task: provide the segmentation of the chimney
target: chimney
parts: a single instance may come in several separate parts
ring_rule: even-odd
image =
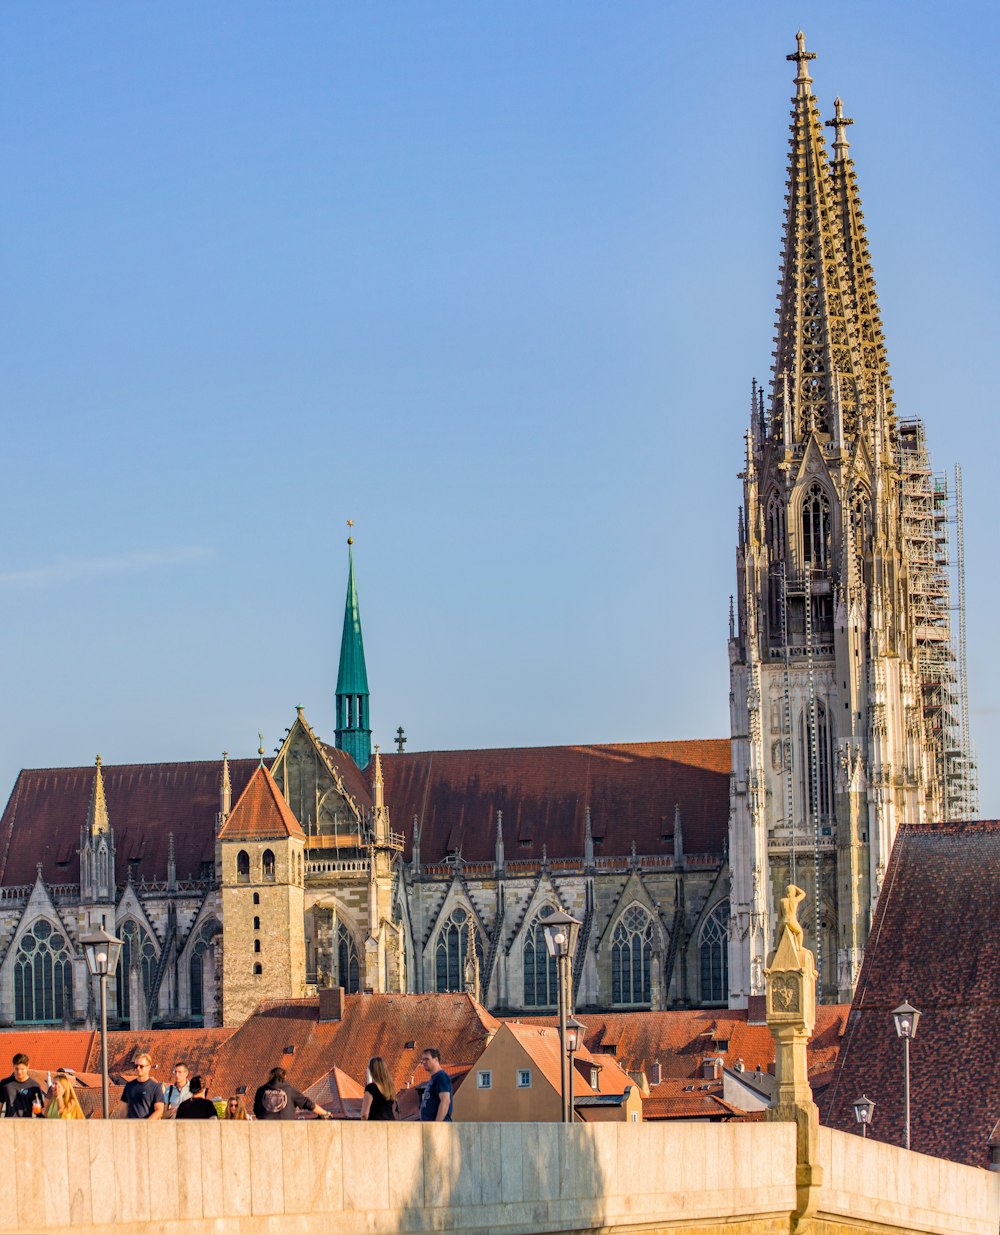
[[[738,1058],[735,1062],[733,1066],[734,1070],[741,1073],[745,1071],[745,1066],[744,1062],[742,1058]]]
[[[335,987],[331,988],[321,988],[318,993],[319,997],[319,1022],[341,1021],[343,1017],[345,994],[343,987]]]
[[[766,996],[763,994],[748,996],[748,1012],[747,1023],[751,1025],[764,1025],[767,1023],[766,1016]]]
[[[654,1061],[650,1067],[649,1082],[651,1086],[659,1085],[662,1080],[662,1068],[659,1061]]]
[[[702,1077],[706,1079],[717,1079],[721,1076],[722,1072],[723,1061],[717,1057],[709,1056],[704,1059],[702,1063]]]

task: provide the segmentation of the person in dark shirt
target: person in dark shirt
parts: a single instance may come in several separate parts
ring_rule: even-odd
[[[253,1111],[255,1119],[268,1120],[277,1119],[286,1120],[296,1118],[298,1109],[315,1113],[319,1118],[326,1119],[332,1118],[331,1114],[303,1094],[287,1082],[285,1070],[279,1066],[271,1069],[268,1081],[257,1089],[254,1100]]]
[[[40,1085],[29,1076],[29,1058],[26,1054],[18,1053],[13,1056],[12,1062],[13,1070],[12,1074],[0,1082],[0,1106],[6,1118],[27,1118],[38,1117],[42,1114],[44,1095]]]
[[[127,1104],[127,1118],[132,1119],[158,1120],[162,1119],[165,1107],[164,1093],[160,1083],[152,1079],[150,1074],[152,1065],[150,1055],[141,1053],[135,1060],[136,1078],[126,1084],[122,1093],[122,1101]]]
[[[451,1079],[440,1063],[440,1051],[435,1046],[423,1049],[421,1056],[421,1065],[430,1076],[430,1080],[425,1088],[421,1099],[420,1114],[420,1121],[451,1122],[452,1086]]]
[[[373,1057],[368,1063],[368,1071],[371,1081],[366,1085],[361,1110],[361,1119],[373,1121],[395,1120],[396,1097],[395,1088],[386,1064],[381,1057]]]
[[[197,1075],[190,1078],[188,1082],[191,1096],[180,1103],[177,1108],[175,1118],[180,1119],[199,1119],[218,1118],[218,1113],[214,1103],[207,1098],[205,1092],[206,1086],[201,1077]]]

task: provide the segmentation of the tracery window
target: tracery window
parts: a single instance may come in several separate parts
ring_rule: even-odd
[[[854,549],[858,570],[862,570],[864,562],[865,549],[870,536],[870,511],[867,497],[863,494],[859,494],[854,499],[851,510]]]
[[[817,700],[816,711],[818,738],[815,751],[816,763],[813,767],[813,736],[812,719],[808,708],[804,708],[799,730],[802,777],[803,800],[808,804],[809,815],[818,814],[820,820],[829,820],[833,814],[832,753],[832,733],[825,704]]]
[[[144,998],[148,1000],[155,974],[157,955],[154,944],[147,931],[135,921],[127,920],[120,931],[122,945],[116,977],[117,1008],[119,1018],[125,1021],[130,1015],[131,1009],[130,1002],[131,994],[129,977],[133,963],[139,967]]]
[[[728,996],[728,937],[729,901],[724,901],[715,907],[704,923],[701,933],[700,946],[701,999],[702,1004],[724,1003]]]
[[[339,985],[344,988],[346,993],[357,993],[360,989],[360,968],[357,948],[353,937],[346,925],[342,922],[338,922],[338,973]]]
[[[46,919],[40,919],[20,938],[14,967],[15,1022],[22,1023],[59,1022],[72,1015],[72,964],[65,936]]]
[[[205,956],[212,941],[221,932],[221,927],[217,920],[213,919],[203,925],[196,941],[191,947],[188,971],[189,979],[190,1011],[192,1019],[204,1017],[204,966]]]
[[[456,907],[440,930],[435,947],[436,988],[438,992],[459,992],[465,989],[465,967],[467,955],[469,912],[461,907]],[[481,972],[484,964],[481,940],[478,932],[473,928],[476,952]]]
[[[523,955],[524,1005],[528,1007],[550,1007],[557,1005],[558,993],[557,961],[555,957],[549,955],[544,936],[544,920],[556,911],[552,905],[544,905],[525,936]]]
[[[785,513],[784,504],[777,493],[772,493],[768,499],[766,511],[766,531],[767,543],[770,549],[772,561],[780,560],[784,556],[785,534]]]
[[[612,937],[612,1002],[617,1005],[649,1004],[651,1000],[651,969],[653,921],[648,912],[639,905],[631,905],[619,918]]]
[[[815,481],[811,486],[805,498],[802,509],[802,527],[803,559],[804,563],[816,569],[825,569],[831,562],[831,522],[829,498],[823,488]]]

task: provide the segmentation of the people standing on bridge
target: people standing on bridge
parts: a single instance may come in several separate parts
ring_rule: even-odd
[[[426,1122],[451,1122],[452,1086],[451,1078],[441,1065],[439,1048],[427,1046],[421,1053],[421,1065],[430,1076],[430,1080],[424,1088],[420,1106],[420,1120]]]
[[[49,1118],[70,1119],[84,1119],[85,1116],[78,1098],[73,1080],[66,1072],[60,1070],[56,1073],[44,1115]]]
[[[144,1053],[139,1055],[135,1061],[136,1077],[125,1085],[122,1094],[122,1100],[127,1106],[127,1118],[132,1119],[160,1120],[163,1116],[165,1103],[162,1085],[151,1077],[152,1060],[150,1056]]]
[[[214,1103],[206,1097],[206,1085],[201,1076],[196,1075],[190,1078],[189,1087],[190,1096],[180,1103],[177,1108],[175,1118],[180,1119],[201,1119],[218,1118],[218,1113]]]
[[[173,1067],[171,1083],[164,1090],[165,1106],[164,1117],[168,1117],[176,1112],[181,1103],[189,1099],[193,1092],[190,1086],[189,1079],[190,1074],[188,1064],[184,1061],[178,1061]]]
[[[240,1093],[231,1096],[226,1103],[225,1112],[222,1117],[229,1120],[250,1121],[251,1117],[247,1110],[244,1095]]]
[[[29,1076],[29,1058],[27,1054],[17,1053],[12,1057],[13,1073],[0,1082],[0,1109],[5,1118],[28,1118],[37,1117],[42,1114],[44,1095],[40,1085]]]
[[[322,1119],[333,1118],[331,1114],[287,1082],[285,1069],[281,1067],[271,1068],[269,1079],[257,1089],[254,1100],[253,1111],[255,1119],[262,1120],[280,1119],[285,1120],[296,1118],[298,1109],[312,1112]]]
[[[366,1086],[362,1103],[360,1116],[362,1120],[383,1121],[396,1119],[396,1091],[386,1063],[382,1057],[372,1057],[368,1063],[369,1082]]]

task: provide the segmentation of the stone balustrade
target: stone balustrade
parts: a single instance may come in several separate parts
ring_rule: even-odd
[[[0,1120],[0,1159],[7,1164],[8,1200],[0,1209],[0,1232],[37,1233],[71,1230],[77,1235],[278,1234],[369,1235],[430,1231],[518,1233],[637,1229],[694,1235],[723,1230],[728,1235],[772,1235],[787,1231],[796,1199],[795,1131],[793,1124],[601,1124],[570,1127],[550,1124],[470,1124],[436,1125],[301,1121],[263,1123]],[[826,1168],[815,1230],[822,1235],[861,1231],[938,1232],[944,1235],[996,1235],[1000,1218],[1000,1175],[948,1163],[823,1129],[819,1144]]]

